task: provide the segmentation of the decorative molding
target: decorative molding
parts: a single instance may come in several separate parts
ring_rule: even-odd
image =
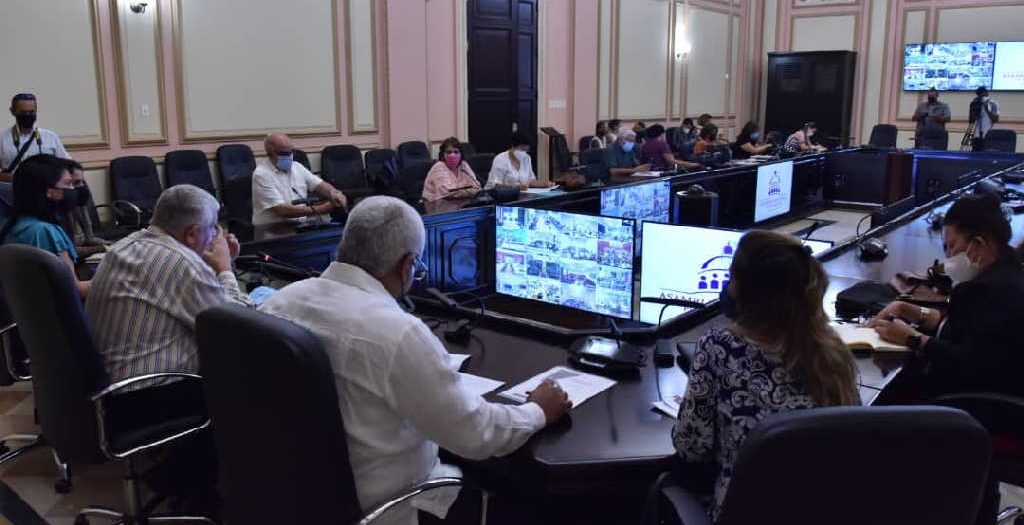
[[[344,17],[347,30],[344,45],[347,78],[348,80],[346,92],[348,120],[348,131],[350,135],[375,133],[379,131],[379,114],[377,57],[378,53],[377,48],[376,2],[370,1],[370,15],[371,19],[370,28],[371,53],[373,84],[372,92],[374,105],[373,110],[373,122],[372,126],[357,129],[354,113],[354,79],[352,63],[352,39],[351,0],[335,0],[344,2]],[[335,19],[334,28],[335,41],[337,41],[337,19]],[[335,53],[335,67],[337,72],[337,53]]]
[[[110,144],[107,122],[106,84],[104,70],[104,63],[102,51],[101,27],[99,17],[99,0],[89,0],[89,5],[92,31],[94,63],[98,100],[97,115],[100,132],[98,136],[86,136],[78,139],[68,140],[64,142],[67,149],[71,151],[108,148]]]
[[[132,139],[131,118],[133,110],[129,95],[129,82],[123,38],[121,31],[121,13],[119,5],[123,0],[110,0],[109,5],[115,69],[119,107],[119,116],[122,146],[168,145],[167,111],[165,102],[164,81],[165,76],[162,43],[163,43],[161,23],[162,15],[159,1],[154,3],[154,38],[157,94],[160,120],[160,137]]]

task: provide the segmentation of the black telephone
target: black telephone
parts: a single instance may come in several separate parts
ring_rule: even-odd
[[[597,372],[612,373],[623,373],[635,371],[644,365],[646,361],[646,354],[639,348],[634,345],[605,337],[589,336],[575,340],[570,347],[569,361],[573,366]]]

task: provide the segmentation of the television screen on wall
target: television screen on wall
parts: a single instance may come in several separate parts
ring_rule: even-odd
[[[904,56],[903,89],[907,91],[924,91],[934,87],[941,91],[972,91],[981,85],[997,91],[1024,90],[1024,42],[1009,41],[1003,42],[961,42],[905,45]]]

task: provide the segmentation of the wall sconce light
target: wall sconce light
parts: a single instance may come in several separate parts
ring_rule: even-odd
[[[129,5],[130,10],[134,13],[139,14],[145,13],[148,4],[145,2],[140,2],[138,3],[133,3]]]

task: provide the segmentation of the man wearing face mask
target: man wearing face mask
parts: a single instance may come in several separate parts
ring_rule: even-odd
[[[325,214],[347,207],[347,198],[343,193],[312,173],[301,164],[293,161],[293,145],[288,136],[282,133],[275,133],[267,136],[264,142],[267,158],[259,163],[253,173],[252,183],[253,225],[259,225],[286,222],[301,222],[311,218],[327,222]],[[295,200],[307,199],[311,193],[323,197],[326,201],[315,204],[291,204]]]
[[[27,93],[19,93],[12,98],[10,110],[16,121],[15,125],[0,136],[0,182],[11,182],[15,171],[22,161],[34,155],[47,154],[66,159],[70,158],[58,135],[52,131],[35,126],[37,115],[37,100],[34,94]]]
[[[606,153],[609,169],[613,182],[629,182],[631,175],[651,170],[650,164],[640,164],[638,157],[638,149],[636,145],[636,134],[631,130],[622,130],[613,146]]]
[[[946,313],[898,301],[888,305],[870,324],[885,341],[907,345],[926,364],[923,387],[926,396],[952,391],[981,390],[1024,395],[1024,383],[1018,376],[1024,361],[1024,273],[1017,252],[1010,247],[1011,227],[1002,212],[998,197],[987,194],[961,197],[944,216],[943,238],[946,255],[944,270],[954,283]]]
[[[976,98],[970,103],[969,110],[969,123],[972,127],[974,137],[972,146],[974,151],[982,151],[984,148],[984,137],[999,120],[999,105],[997,101],[991,99],[986,86],[980,86],[975,90]]]
[[[81,164],[73,160],[64,160],[65,169],[71,176],[71,185],[75,193],[75,206],[60,215],[61,225],[74,243],[80,257],[85,258],[97,253],[105,252],[110,243],[109,241],[96,237],[87,207],[91,199],[91,192],[84,178],[84,170]]]
[[[915,137],[919,138],[926,127],[936,127],[944,129],[947,122],[951,120],[950,106],[938,100],[939,94],[938,89],[932,88],[927,93],[927,100],[918,105],[913,115],[912,119],[916,124],[916,132]]]
[[[396,301],[428,273],[422,258],[426,234],[419,214],[407,203],[393,197],[373,196],[362,201],[350,212],[335,261],[320,276],[286,286],[259,308],[305,327],[322,340],[333,370],[358,498],[365,508],[394,496],[402,489],[440,474],[452,475],[457,469],[439,463],[439,446],[466,459],[480,460],[513,452],[538,430],[562,417],[571,406],[564,392],[551,381],[540,385],[521,406],[491,403],[467,390],[445,347],[421,320],[405,312]],[[456,494],[435,492],[398,507],[382,517],[387,524],[417,524],[416,508],[444,518]]]

